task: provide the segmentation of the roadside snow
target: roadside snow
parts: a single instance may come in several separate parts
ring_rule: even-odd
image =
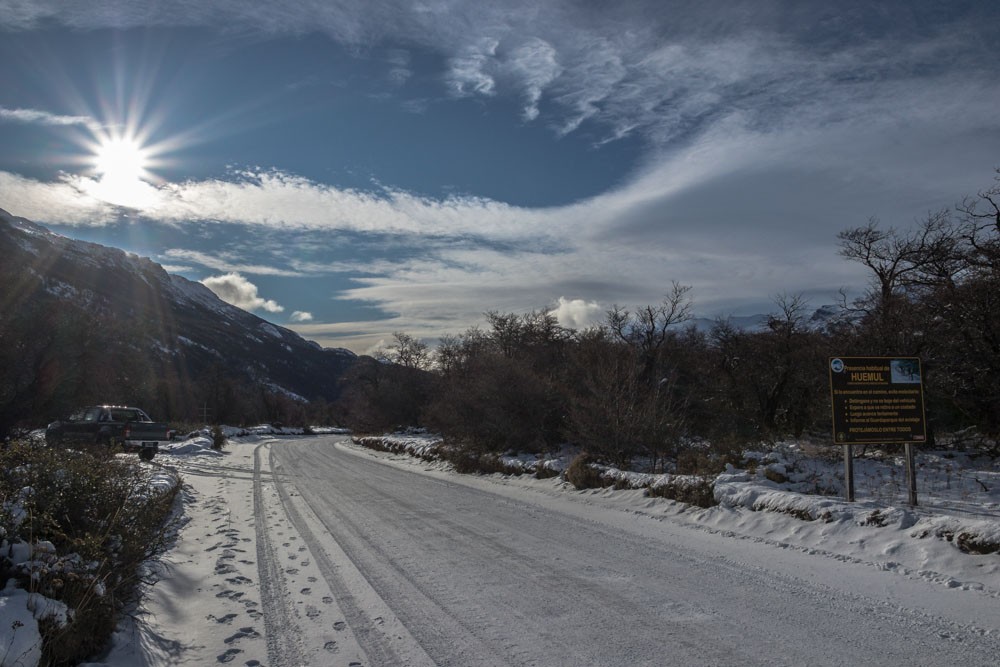
[[[457,475],[446,462],[430,460],[441,441],[431,434],[410,432],[383,438],[393,451],[381,452],[343,442],[338,448],[394,466],[528,502],[545,497],[584,516],[600,514],[602,521],[634,522],[639,518],[650,520],[645,530],[675,531],[674,526],[692,528],[732,544],[733,553],[749,547],[810,556],[817,572],[853,566],[860,582],[871,572],[888,573],[950,593],[939,604],[968,612],[1000,602],[1000,553],[974,554],[978,545],[1000,544],[1000,467],[950,452],[919,454],[920,506],[908,507],[898,459],[859,459],[856,463],[858,503],[843,502],[837,458],[808,454],[794,442],[754,455],[755,466],[750,470],[729,469],[714,481],[718,506],[702,509],[645,494],[644,485],[656,485],[670,476],[605,469],[605,474],[624,481],[629,488],[578,491],[558,477],[539,479],[531,475]],[[148,590],[141,610],[123,621],[108,653],[88,665],[92,667],[130,667],[136,665],[197,665],[227,663],[261,667],[282,645],[282,623],[262,617],[261,601],[277,599],[305,622],[344,615],[336,591],[329,590],[293,525],[280,523],[282,500],[266,484],[272,472],[258,451],[276,436],[296,435],[296,430],[265,426],[223,430],[230,441],[223,452],[213,450],[211,434],[204,431],[162,447],[151,477],[152,485],[171,485],[182,476],[184,524],[171,551],[150,569],[157,583]],[[0,593],[0,667],[38,665],[38,619],[67,613],[58,604],[9,586]],[[364,654],[350,628],[339,622],[312,630],[323,639],[315,650],[296,645],[290,647],[316,664],[359,664]],[[546,457],[506,457],[503,463],[526,470],[565,470],[570,452]],[[285,562],[269,564],[274,571],[265,578],[261,559],[279,557]],[[312,427],[313,434],[344,434],[343,430]],[[995,619],[983,619],[987,634],[997,632]],[[262,521],[279,522],[262,531]],[[285,540],[262,545],[262,539]]]
[[[603,477],[631,486],[625,490],[609,488],[579,491],[560,478],[538,479],[530,475],[540,467],[564,470],[573,454],[565,451],[554,457],[503,457],[502,462],[523,468],[525,475],[457,476],[492,485],[572,498],[579,502],[691,526],[707,531],[858,564],[940,584],[949,589],[974,590],[1000,599],[1000,492],[1000,462],[970,459],[966,454],[951,452],[922,452],[918,454],[918,507],[906,506],[907,493],[900,458],[877,459],[861,458],[855,460],[856,503],[843,501],[842,459],[805,452],[799,443],[782,443],[768,451],[749,454],[759,463],[752,472],[731,467],[714,480],[717,506],[704,509],[661,498],[647,497],[644,487],[664,484],[678,475],[640,473],[601,467]],[[380,436],[387,451],[381,452],[354,444],[351,449],[420,471],[451,471],[451,465],[440,460],[428,466],[441,442],[439,437],[418,431]]]

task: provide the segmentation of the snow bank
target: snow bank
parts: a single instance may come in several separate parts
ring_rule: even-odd
[[[61,627],[67,623],[69,612],[65,604],[16,587],[16,580],[11,579],[0,593],[0,617],[4,622],[0,624],[0,667],[33,667],[38,664],[41,658],[42,642],[38,621],[47,620],[52,621]]]

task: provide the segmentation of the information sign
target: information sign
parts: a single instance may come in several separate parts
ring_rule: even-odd
[[[834,357],[829,359],[829,368],[833,417],[834,439],[837,444],[891,443],[896,442],[925,442],[926,434],[920,360],[914,357]]]

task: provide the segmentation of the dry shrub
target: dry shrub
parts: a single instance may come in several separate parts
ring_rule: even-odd
[[[674,478],[656,486],[647,488],[646,495],[650,497],[661,497],[705,508],[714,506],[718,504],[714,494],[714,485],[709,477],[701,477],[696,479],[687,478],[681,479]]]
[[[494,474],[519,475],[525,471],[519,466],[514,466],[504,463],[496,453],[483,453],[459,446],[453,446],[441,449],[443,458],[454,466],[455,471],[464,474]]]
[[[553,469],[542,465],[538,465],[535,470],[534,475],[535,479],[546,479],[558,476],[559,475],[559,471]]]
[[[714,476],[724,471],[728,463],[738,467],[742,457],[735,452],[693,449],[687,449],[678,453],[676,461],[676,472],[680,475],[691,475]]]
[[[576,489],[580,490],[592,488],[600,488],[610,485],[603,478],[599,470],[592,466],[593,459],[588,453],[584,452],[575,457],[565,471],[566,478]]]
[[[24,512],[23,521],[14,521],[8,512],[2,516],[5,539],[12,543],[50,541],[56,549],[51,553],[36,553],[32,562],[16,564],[0,557],[0,577],[17,579],[21,587],[65,603],[72,613],[65,627],[50,621],[43,624],[43,664],[75,664],[99,652],[106,645],[123,610],[138,600],[144,563],[166,550],[171,528],[169,522],[178,485],[165,492],[153,492],[148,484],[147,470],[134,458],[60,448],[42,448],[16,443],[0,452],[0,498],[9,501],[15,498]]]
[[[955,544],[962,552],[971,554],[984,555],[1000,552],[1000,543],[988,540],[977,534],[966,532],[961,532],[955,539]]]
[[[866,526],[885,527],[888,520],[885,514],[884,516],[879,509],[876,509],[867,515],[862,524]]]
[[[212,447],[214,450],[221,451],[225,445],[226,439],[224,434],[219,424],[212,427],[211,433],[213,442]]]
[[[787,476],[777,471],[773,470],[767,467],[764,471],[765,478],[775,483],[779,484],[783,484],[789,481]]]

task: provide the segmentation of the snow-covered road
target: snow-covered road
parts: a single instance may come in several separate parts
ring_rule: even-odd
[[[472,476],[459,476],[373,457],[341,436],[272,439],[237,446],[225,464],[193,460],[177,465],[191,482],[191,502],[210,509],[184,529],[166,577],[152,590],[146,640],[128,664],[215,664],[280,667],[307,665],[833,665],[837,664],[994,665],[1000,652],[1000,605],[996,597],[973,591],[953,591],[932,582],[866,566],[626,512]]]

